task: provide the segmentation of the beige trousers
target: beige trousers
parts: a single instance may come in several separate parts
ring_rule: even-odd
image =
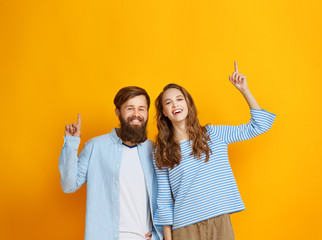
[[[219,216],[196,223],[188,226],[173,230],[172,233],[173,240],[234,240],[234,234],[229,214],[224,214]]]

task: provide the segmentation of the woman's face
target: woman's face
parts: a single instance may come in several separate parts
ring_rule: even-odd
[[[186,101],[184,96],[182,92],[179,90],[175,88],[170,88],[164,92],[162,99],[163,110],[163,114],[167,117],[169,118],[172,123],[179,122],[185,120],[188,114],[188,109]]]

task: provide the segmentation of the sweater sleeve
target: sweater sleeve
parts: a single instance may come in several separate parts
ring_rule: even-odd
[[[157,208],[154,217],[154,224],[157,225],[173,225],[173,202],[170,185],[168,169],[166,168],[162,168],[162,170],[158,169],[158,168],[155,163],[155,159],[153,156],[153,161],[156,173],[158,189],[157,198]]]
[[[59,169],[61,176],[61,184],[62,188],[65,193],[71,193],[76,191],[86,182],[88,165],[90,157],[88,153],[89,152],[90,144],[85,144],[84,148],[77,157],[78,148],[80,143],[80,138],[71,136],[64,136],[64,143],[59,159]]]
[[[270,129],[275,119],[276,115],[272,113],[266,111],[262,109],[261,110],[255,109],[250,110],[251,115],[251,119],[250,119],[249,123],[237,126],[221,125],[212,126],[208,126],[211,132],[223,139],[227,144],[233,143],[235,142],[247,140],[264,133]]]

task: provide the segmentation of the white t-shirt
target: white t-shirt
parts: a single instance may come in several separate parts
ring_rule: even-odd
[[[123,145],[123,151],[121,163],[119,179],[120,189],[120,205],[119,240],[141,240],[145,239],[145,234],[151,231],[152,227],[150,216],[150,209],[146,185],[145,179],[138,153],[137,146],[131,147]]]

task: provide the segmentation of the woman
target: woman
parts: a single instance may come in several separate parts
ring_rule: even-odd
[[[227,149],[228,144],[249,139],[265,132],[270,128],[276,115],[262,110],[247,87],[246,77],[238,73],[237,65],[235,61],[235,71],[229,78],[230,82],[242,93],[250,108],[252,118],[248,124],[237,126],[216,126],[212,125],[200,126],[195,105],[191,95],[182,87],[175,84],[170,84],[166,86],[156,100],[158,134],[155,145],[154,154],[154,163],[156,171],[158,184],[157,210],[154,219],[154,224],[164,226],[164,234],[165,240],[199,240],[215,240],[226,240],[235,239],[231,224],[229,214],[244,210],[245,208],[241,198],[229,163]]]

